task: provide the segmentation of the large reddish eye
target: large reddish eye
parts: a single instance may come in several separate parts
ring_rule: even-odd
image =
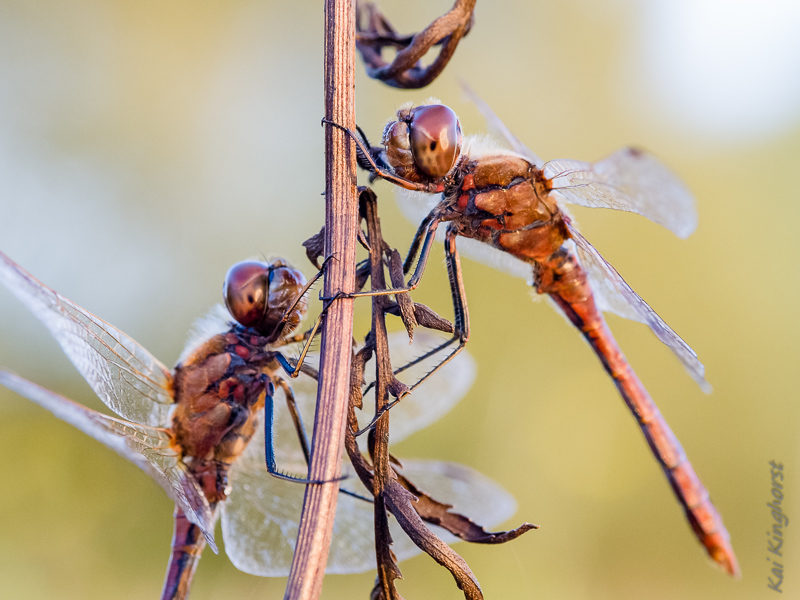
[[[461,150],[461,131],[458,117],[449,107],[442,105],[430,105],[413,108],[410,114],[410,143],[416,167],[428,175],[435,178],[441,178],[448,174],[455,164]]]
[[[237,322],[246,327],[252,327],[257,329],[263,319],[267,309],[269,286],[269,265],[259,261],[242,261],[232,266],[227,272],[223,289],[223,295],[226,307]]]

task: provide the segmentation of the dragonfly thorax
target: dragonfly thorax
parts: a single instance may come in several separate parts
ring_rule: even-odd
[[[460,165],[456,188],[446,195],[447,209],[446,218],[454,223],[459,235],[485,242],[526,262],[547,260],[553,252],[557,251],[568,237],[563,225],[563,215],[554,199],[547,194],[541,179],[541,171],[524,158],[508,153],[485,154],[475,158],[469,157]]]
[[[273,385],[270,376],[276,366],[273,352],[266,350],[265,338],[253,335],[244,328],[236,326],[229,332],[212,337],[176,368],[174,377],[176,406],[172,421],[175,439],[184,459],[203,486],[205,493],[211,497],[224,498],[227,468],[241,455],[255,432],[263,405],[265,392],[272,393]]]

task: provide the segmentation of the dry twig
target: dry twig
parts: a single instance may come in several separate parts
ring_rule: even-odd
[[[375,528],[378,581],[372,593],[373,600],[401,600],[393,582],[402,576],[391,549],[392,541],[388,526],[388,512],[392,513],[405,532],[417,546],[449,570],[467,599],[479,599],[483,597],[477,580],[467,564],[460,556],[423,524],[423,520],[441,526],[462,539],[478,543],[501,543],[511,540],[537,526],[527,524],[508,532],[490,533],[464,516],[450,511],[451,506],[435,500],[394,470],[390,463],[399,464],[389,455],[389,411],[384,412],[391,395],[397,398],[408,391],[408,387],[394,377],[390,359],[385,318],[388,313],[399,312],[409,330],[411,318],[416,322],[426,320],[407,295],[401,294],[409,300],[404,309],[384,295],[372,296],[372,326],[364,347],[355,357],[351,374],[351,393],[346,444],[349,458],[365,486],[373,491],[375,499]],[[375,194],[367,188],[363,188],[360,195],[361,214],[366,222],[370,251],[370,276],[373,289],[385,289],[384,258],[391,271],[397,269],[399,255],[382,238]],[[381,414],[370,434],[369,444],[372,466],[361,456],[354,435],[359,430],[354,410],[362,405],[362,385],[365,366],[374,352],[376,363],[376,414]],[[430,322],[448,325],[436,328],[452,331],[452,325],[437,316]]]
[[[473,20],[473,13],[476,0],[456,0],[452,10],[436,19],[422,31],[412,36],[400,36],[374,3],[357,2],[357,36],[356,45],[364,61],[368,75],[393,87],[411,89],[421,88],[432,82],[443,70],[451,58],[459,42],[470,30]],[[439,54],[433,62],[426,67],[421,64],[422,57],[436,45],[441,46]],[[397,53],[392,63],[387,63],[381,55],[386,47],[397,48]]]
[[[285,600],[309,600],[317,598],[321,591],[335,514],[346,413],[346,399],[350,372],[353,308],[353,299],[338,299],[328,308],[322,330],[320,376],[308,478],[330,483],[307,486],[294,557],[285,595]],[[355,151],[352,144],[341,131],[325,127],[326,177],[326,222],[325,253],[334,257],[325,269],[324,292],[327,297],[334,297],[339,292],[352,290],[354,285],[358,211],[356,197]],[[355,123],[354,78],[355,50],[354,46],[355,8],[353,0],[325,0],[325,118],[353,127]]]

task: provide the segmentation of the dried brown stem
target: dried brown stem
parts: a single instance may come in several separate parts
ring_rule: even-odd
[[[386,499],[386,504],[401,526],[415,544],[430,556],[438,563],[449,570],[467,600],[484,600],[478,581],[464,559],[426,527],[413,505],[415,497],[398,482],[392,480],[384,495]]]
[[[345,445],[356,472],[366,487],[373,491],[375,499],[375,534],[378,580],[371,596],[372,600],[402,600],[394,585],[394,580],[402,577],[391,549],[392,540],[388,529],[387,510],[393,514],[406,533],[416,545],[449,570],[467,599],[482,599],[478,582],[464,560],[424,525],[423,520],[441,526],[464,540],[480,543],[500,543],[511,540],[537,526],[526,524],[510,532],[490,533],[464,516],[450,511],[451,506],[434,499],[397,472],[393,465],[400,465],[389,453],[389,411],[384,411],[390,395],[396,398],[408,391],[408,387],[395,378],[390,360],[385,319],[388,313],[398,313],[410,329],[413,324],[423,324],[422,315],[439,328],[447,330],[453,326],[431,312],[427,313],[410,300],[402,306],[389,300],[388,296],[378,295],[372,298],[372,328],[363,347],[354,358],[351,376],[351,394]],[[388,267],[393,279],[401,275],[399,257],[383,240],[378,219],[376,197],[370,189],[363,188],[360,195],[361,213],[366,224],[370,249],[369,274],[373,289],[386,289],[384,268]],[[362,388],[365,366],[374,353],[376,364],[376,413],[382,414],[370,432],[369,443],[372,466],[360,453],[354,437],[358,427],[354,409],[362,405]]]
[[[330,543],[339,485],[336,480],[339,476],[350,378],[353,299],[340,299],[333,302],[327,311],[322,329],[320,375],[309,471],[309,479],[331,482],[307,486],[300,523],[296,548],[284,600],[311,600],[319,597]],[[335,258],[325,267],[324,294],[330,298],[343,291],[350,292],[354,287],[358,221],[358,210],[356,198],[355,151],[351,141],[338,129],[325,127],[326,176],[326,199],[325,252]],[[355,0],[325,0],[325,118],[335,122],[355,127],[354,75],[355,49]]]
[[[358,3],[357,22],[358,30],[357,47],[364,61],[368,75],[394,87],[409,89],[421,88],[430,83],[440,74],[448,63],[462,37],[468,33],[472,25],[474,8],[476,0],[456,0],[452,9],[444,15],[436,19],[424,30],[413,36],[402,36],[397,33],[386,18],[373,3]],[[441,46],[438,57],[429,65],[424,68],[419,61],[435,45]],[[392,63],[387,63],[381,55],[385,47],[399,48]]]
[[[389,484],[391,476],[390,472],[388,447],[389,437],[389,413],[385,412],[377,421],[371,435],[374,471],[373,492],[375,498],[374,511],[375,536],[378,574],[378,584],[381,593],[380,597],[386,600],[396,600],[400,598],[393,584],[394,580],[402,576],[391,549],[392,541],[388,526],[388,516],[383,492]],[[390,386],[397,382],[392,372],[385,319],[385,311],[388,300],[386,296],[372,296],[372,332],[375,346],[376,380],[376,414],[387,406]],[[383,259],[385,243],[382,238],[374,193],[370,190],[366,190],[361,196],[361,209],[367,223],[367,232],[371,249],[370,256],[370,278],[373,289],[385,289],[385,281]]]

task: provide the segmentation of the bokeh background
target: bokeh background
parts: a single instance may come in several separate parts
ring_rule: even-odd
[[[783,462],[786,474],[785,598],[800,593],[800,539],[795,536],[798,488],[799,243],[800,74],[800,11],[794,1],[565,0],[527,2],[479,1],[475,26],[440,79],[426,91],[398,91],[369,80],[358,65],[357,121],[374,139],[399,104],[436,95],[460,113],[466,133],[486,130],[476,110],[462,100],[456,81],[466,78],[518,135],[544,158],[596,159],[630,142],[654,151],[679,173],[696,195],[701,225],[683,242],[640,216],[576,209],[585,234],[630,283],[700,354],[715,392],[706,397],[645,327],[610,316],[611,327],[708,487],[729,528],[744,573],[740,582],[729,579],[707,561],[614,387],[577,333],[544,302],[532,303],[526,283],[467,260],[464,271],[474,333],[469,347],[480,368],[470,393],[448,417],[393,449],[400,456],[457,460],[489,474],[516,495],[520,510],[509,526],[532,520],[543,528],[501,547],[459,546],[490,598],[768,598],[766,532],[770,525],[770,459]],[[299,243],[320,229],[323,213],[322,6],[318,3],[255,1],[1,0],[0,5],[0,249],[53,288],[132,335],[169,365],[178,357],[191,322],[219,300],[222,278],[230,263],[252,255],[283,255],[310,272]],[[133,466],[21,398],[0,389],[0,596],[11,598],[153,598],[159,593],[169,549],[172,507],[165,495]],[[40,324],[6,290],[0,290],[0,364],[98,409],[99,404]],[[227,559],[207,552],[198,570],[192,598],[281,598],[285,582],[240,574]],[[402,594],[410,598],[460,598],[449,575],[424,556],[403,564]],[[449,2],[387,1],[382,6],[401,32],[415,31],[449,8]],[[415,228],[397,210],[388,184],[377,185],[388,240],[404,250]],[[450,315],[445,270],[437,257],[414,298]],[[328,577],[323,598],[367,598],[373,575]],[[364,332],[368,307],[361,304],[357,323]]]

